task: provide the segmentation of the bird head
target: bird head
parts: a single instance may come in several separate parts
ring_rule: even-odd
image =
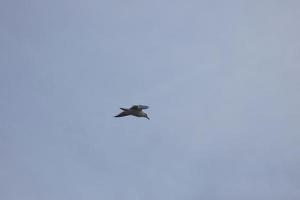
[[[147,116],[146,112],[144,116],[144,117],[148,119],[149,120],[151,119]]]

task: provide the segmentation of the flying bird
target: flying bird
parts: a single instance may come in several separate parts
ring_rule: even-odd
[[[122,112],[115,116],[113,117],[122,117],[130,115],[137,117],[144,117],[148,119],[149,120],[150,120],[146,113],[142,111],[144,110],[142,109],[148,109],[149,107],[150,106],[140,105],[133,105],[132,107],[128,109],[126,108],[119,108],[124,111],[122,111]]]

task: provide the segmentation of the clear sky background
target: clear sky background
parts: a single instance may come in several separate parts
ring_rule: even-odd
[[[300,193],[300,0],[285,0],[211,1],[189,0],[184,1],[170,0],[80,0],[0,0],[0,200],[7,200],[142,200],[242,200],[300,200]],[[119,107],[128,107],[134,104],[142,104],[150,106],[147,112],[151,120],[131,117],[123,118],[113,118],[119,111]]]

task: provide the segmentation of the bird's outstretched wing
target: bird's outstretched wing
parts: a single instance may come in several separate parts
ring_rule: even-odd
[[[115,116],[113,117],[122,117],[130,115],[131,114],[125,111],[124,111]]]
[[[142,105],[135,105],[131,107],[130,110],[139,110],[140,111],[144,109],[148,109],[149,107],[150,106]]]

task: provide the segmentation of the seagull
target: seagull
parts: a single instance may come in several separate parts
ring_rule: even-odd
[[[142,111],[144,110],[142,109],[148,109],[149,107],[150,106],[140,105],[133,105],[132,107],[128,109],[126,108],[119,108],[124,111],[122,111],[122,112],[115,116],[113,117],[122,117],[130,115],[132,115],[136,117],[144,117],[148,119],[149,120],[150,120],[146,113]]]

